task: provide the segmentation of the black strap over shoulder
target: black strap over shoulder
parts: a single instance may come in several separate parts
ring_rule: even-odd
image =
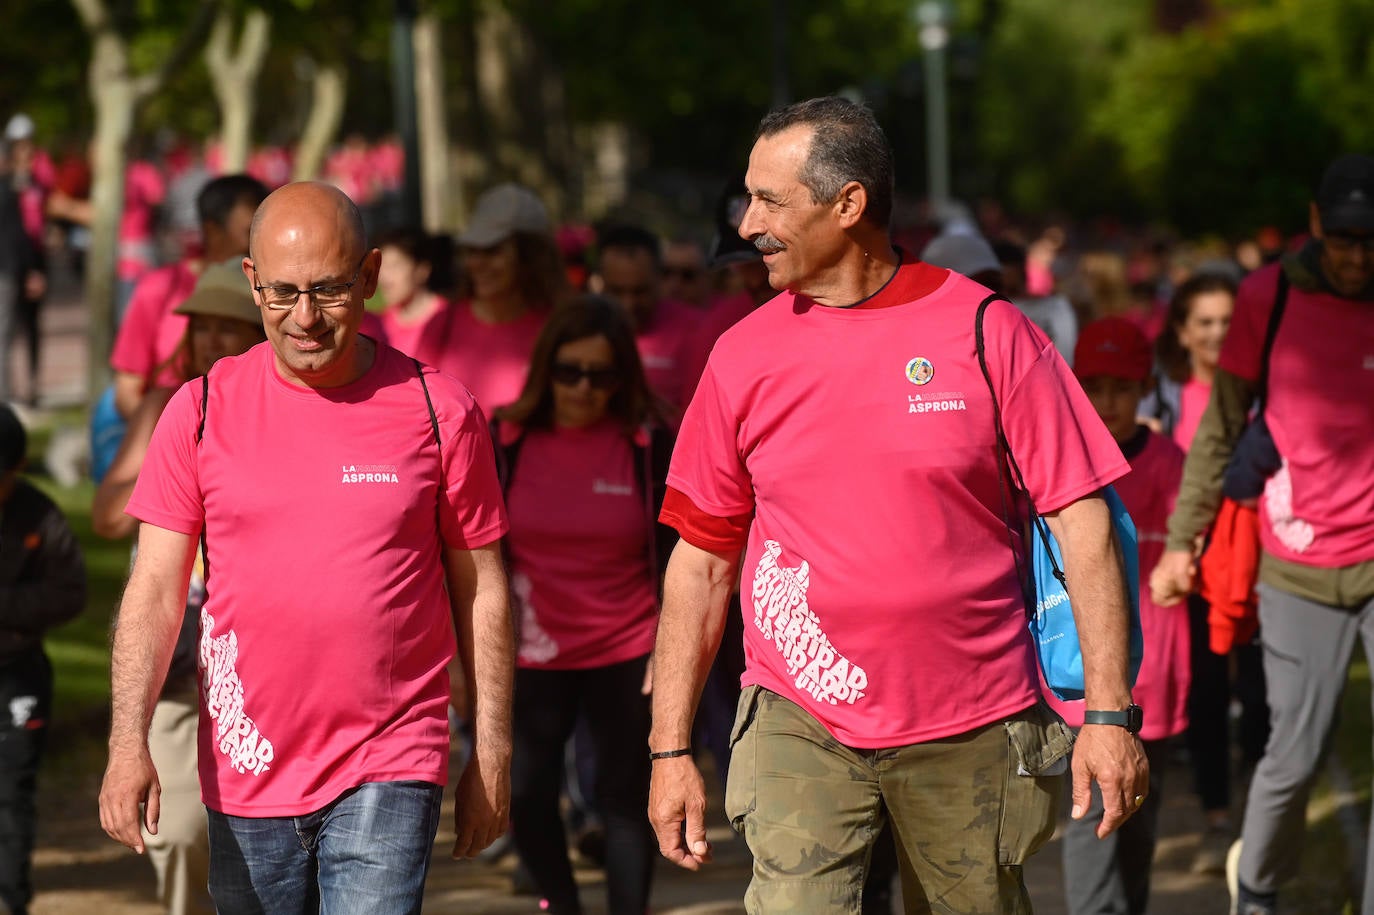
[[[1050,537],[1045,521],[1039,514],[1024,482],[1023,476],[1006,437],[1000,411],[1000,405],[987,363],[984,328],[984,318],[987,308],[993,301],[1000,300],[1013,304],[1004,296],[994,293],[986,297],[979,305],[975,320],[975,345],[978,362],[990,395],[993,413],[997,448],[999,484],[1004,518],[1018,574],[1027,597],[1027,609],[1030,613],[1034,606],[1031,581],[1022,564],[1022,554],[1010,539],[1014,528],[1011,517],[1009,492],[1013,495],[1019,493],[1028,505],[1030,525],[1045,544],[1045,552],[1050,561],[1054,577],[1062,584],[1066,581],[1064,573],[1054,558],[1053,552],[1049,547]]]
[[[1280,265],[1278,275],[1274,302],[1269,315],[1263,347],[1257,395],[1259,413],[1263,413],[1267,400],[1267,395],[1271,355],[1286,306],[1290,284],[1286,270]]]
[[[436,445],[442,449],[442,442],[439,425],[430,394],[424,375],[423,366],[418,359],[410,358],[416,369],[424,395],[434,438]]]
[[[209,372],[207,371],[201,375],[202,385],[202,394],[201,413],[195,438],[197,445],[203,440],[206,418],[208,410]]]

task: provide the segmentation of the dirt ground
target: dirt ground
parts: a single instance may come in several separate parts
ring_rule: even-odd
[[[35,900],[31,915],[157,915],[162,911],[155,901],[155,882],[150,864],[105,837],[97,820],[98,761],[65,762],[64,770],[46,772],[40,787],[39,839],[34,862]],[[1165,798],[1150,911],[1180,915],[1209,915],[1225,911],[1227,897],[1221,877],[1193,875],[1189,870],[1199,837],[1196,804],[1187,792],[1188,773],[1177,765],[1168,774],[1173,791]],[[452,842],[451,796],[447,800],[427,886],[426,911],[438,915],[465,913],[500,915],[539,912],[537,898],[511,893],[512,855],[493,863],[455,862],[446,853]],[[716,861],[700,874],[691,874],[660,861],[653,897],[654,911],[684,915],[723,915],[743,912],[742,900],[750,870],[748,851],[725,824],[717,803],[709,836],[716,849]],[[1055,840],[1028,864],[1026,876],[1038,915],[1064,915],[1059,844]],[[578,868],[588,913],[604,912],[603,873],[589,866]]]

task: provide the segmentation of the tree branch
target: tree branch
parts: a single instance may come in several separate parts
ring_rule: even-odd
[[[137,102],[142,102],[165,86],[172,76],[189,62],[206,40],[220,6],[219,0],[200,0],[190,22],[183,31],[171,53],[167,55],[162,64],[154,73],[146,74],[135,79],[134,84]],[[96,2],[100,0],[72,0],[77,3]]]

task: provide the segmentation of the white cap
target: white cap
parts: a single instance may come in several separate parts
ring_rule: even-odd
[[[27,115],[21,112],[13,115],[7,123],[4,132],[4,139],[9,142],[22,141],[33,137],[35,128],[33,120]]]
[[[990,244],[981,235],[959,234],[941,234],[929,242],[920,255],[920,259],[935,266],[944,267],[967,276],[973,276],[988,271],[1001,271],[1001,266]]]

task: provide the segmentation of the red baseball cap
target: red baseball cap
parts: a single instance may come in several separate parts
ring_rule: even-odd
[[[1139,327],[1125,318],[1109,317],[1091,322],[1081,330],[1074,351],[1074,374],[1081,379],[1098,376],[1105,376],[1144,382],[1150,377],[1153,365],[1153,357],[1149,343]]]

